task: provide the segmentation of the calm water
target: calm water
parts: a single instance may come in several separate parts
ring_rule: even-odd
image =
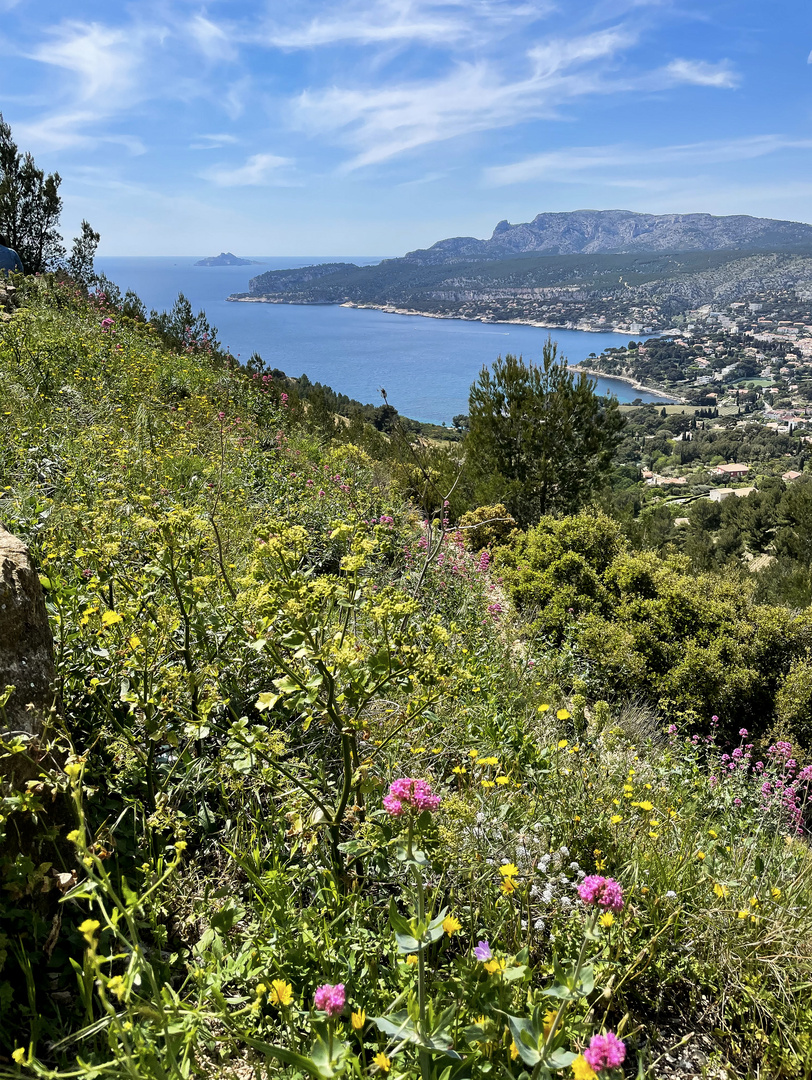
[[[234,303],[225,301],[229,294],[248,290],[248,279],[269,269],[296,267],[323,261],[379,262],[378,258],[262,258],[262,265],[243,267],[195,267],[198,256],[184,257],[100,257],[96,266],[123,289],[133,288],[149,309],[169,309],[181,290],[196,309],[204,309],[222,344],[245,362],[255,350],[268,363],[295,377],[305,372],[312,381],[318,381],[363,402],[381,403],[379,388],[385,387],[390,402],[403,414],[422,421],[448,424],[455,414],[467,412],[468,390],[482,366],[509,352],[537,362],[549,332],[570,363],[576,363],[608,346],[627,344],[628,335],[561,330],[549,331],[532,327],[403,316],[340,307]],[[659,399],[636,390],[622,380],[597,378],[599,393],[613,392],[621,402]]]

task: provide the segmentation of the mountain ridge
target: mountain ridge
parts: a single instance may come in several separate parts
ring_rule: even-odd
[[[743,215],[718,216],[705,213],[656,215],[623,210],[578,210],[565,212],[541,212],[529,222],[512,225],[506,219],[498,223],[489,239],[483,240],[473,237],[454,237],[441,240],[428,248],[408,252],[402,259],[417,266],[504,259],[520,254],[555,255],[578,254],[624,254],[657,252],[776,249],[785,250],[812,245],[812,224]]]

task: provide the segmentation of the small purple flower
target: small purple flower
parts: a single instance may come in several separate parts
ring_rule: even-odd
[[[739,736],[743,738],[748,736],[749,732],[746,728],[741,728],[739,731]]]
[[[481,962],[485,962],[491,959],[493,955],[489,943],[485,940],[480,940],[474,950],[474,954],[477,960]]]
[[[314,996],[314,1005],[316,1009],[325,1012],[330,1020],[339,1016],[344,1009],[346,1000],[344,984],[323,984],[316,989]]]
[[[611,1069],[617,1067],[623,1063],[626,1053],[625,1044],[612,1032],[608,1032],[604,1035],[594,1035],[583,1055],[590,1067],[597,1072],[603,1069]]]

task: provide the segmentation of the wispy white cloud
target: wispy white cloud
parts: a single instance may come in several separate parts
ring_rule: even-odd
[[[195,140],[188,147],[193,150],[210,150],[222,148],[223,146],[235,144],[239,141],[236,136],[228,133],[214,133],[195,136]]]
[[[68,70],[76,76],[75,91],[78,100],[88,103],[107,104],[120,103],[123,96],[131,94],[136,84],[136,75],[141,59],[141,42],[130,32],[96,23],[68,22],[57,28],[48,40],[42,43],[29,54],[32,59]]]
[[[724,60],[716,64],[696,60],[684,59],[676,59],[665,67],[664,71],[678,83],[685,83],[703,86],[728,89],[737,87],[741,80],[728,61]]]
[[[488,167],[484,172],[485,183],[497,186],[545,180],[570,180],[599,171],[606,173],[606,182],[627,183],[610,170],[622,172],[629,167],[637,168],[642,165],[655,172],[662,165],[703,166],[755,159],[786,150],[812,150],[812,139],[795,139],[772,134],[726,140],[712,140],[693,143],[646,147],[617,144],[607,146],[575,147],[542,153],[508,165]]]
[[[236,59],[238,52],[234,37],[221,25],[216,23],[201,13],[196,13],[187,25],[186,31],[199,51],[208,59],[214,61],[230,61]]]
[[[568,39],[553,39],[532,49],[511,66],[524,69],[521,75],[510,79],[494,61],[461,62],[439,79],[359,89],[330,88],[322,91],[305,91],[295,102],[294,118],[307,132],[324,135],[341,132],[345,141],[357,151],[348,169],[386,161],[400,153],[458,136],[554,114],[561,103],[596,92],[602,84],[602,69],[587,67],[598,60],[610,60],[636,40],[631,33],[619,28]]]
[[[296,7],[296,18],[285,23],[276,20],[263,30],[263,37],[267,43],[282,49],[310,49],[339,44],[376,45],[415,42],[434,47],[446,47],[464,42],[469,48],[488,35],[508,31],[540,18],[554,8],[551,0],[531,0],[522,4],[509,0],[443,0],[378,0],[368,1],[350,0],[340,5],[331,5],[327,14],[322,11],[308,15],[303,5]]]
[[[242,166],[236,167],[220,166],[212,168],[200,174],[204,178],[210,181],[219,187],[264,186],[273,182],[282,168],[293,163],[291,158],[265,153],[259,153],[250,156]]]

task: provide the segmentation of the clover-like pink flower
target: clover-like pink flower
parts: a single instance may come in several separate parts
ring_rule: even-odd
[[[434,811],[440,806],[440,797],[432,793],[431,787],[426,781],[406,777],[394,781],[390,786],[389,792],[383,799],[383,806],[391,816],[400,816],[409,810],[420,812],[424,810]]]
[[[597,1072],[603,1069],[611,1069],[619,1066],[623,1063],[626,1053],[625,1043],[612,1032],[608,1032],[604,1035],[593,1035],[588,1048],[584,1051],[583,1056],[591,1068]]]
[[[607,910],[618,912],[624,907],[622,887],[615,880],[598,875],[590,875],[585,878],[578,887],[578,892],[581,899],[585,904],[595,905]]]
[[[323,984],[316,989],[314,996],[314,1005],[316,1009],[325,1012],[330,1020],[339,1016],[345,1007],[346,999],[344,984]]]

